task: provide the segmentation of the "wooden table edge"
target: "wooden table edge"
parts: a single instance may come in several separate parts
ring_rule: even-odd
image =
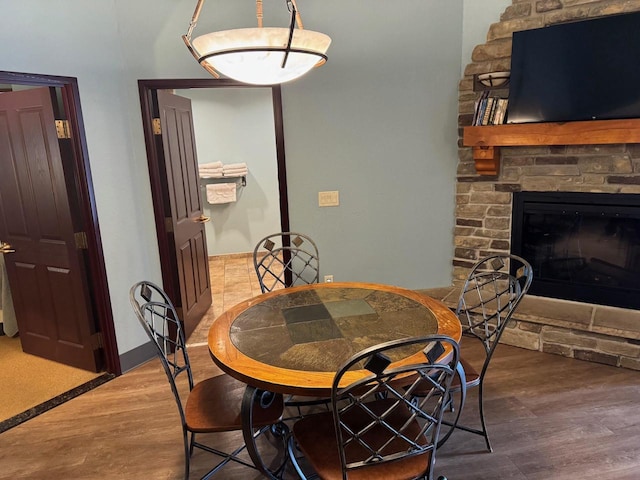
[[[283,394],[307,396],[328,396],[331,389],[326,386],[331,385],[336,372],[325,372],[293,370],[273,366],[254,360],[238,350],[229,338],[229,329],[234,320],[247,309],[269,299],[283,294],[284,290],[278,290],[257,296],[239,303],[222,314],[214,320],[208,334],[208,347],[212,359],[221,370],[233,377],[257,388]],[[438,318],[438,335],[447,335],[459,343],[462,333],[461,324],[454,312],[442,302],[410,289],[382,284],[355,282],[336,282],[332,283],[307,285],[285,289],[287,293],[317,289],[319,285],[324,289],[341,288],[368,289],[395,293],[418,302],[431,310]],[[392,365],[398,366],[424,360],[424,355],[420,352]],[[370,372],[359,370],[348,373],[344,378],[344,384],[349,383]],[[451,354],[450,346],[438,360],[443,360]]]

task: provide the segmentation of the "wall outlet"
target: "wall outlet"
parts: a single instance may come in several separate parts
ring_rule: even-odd
[[[324,278],[324,283],[332,283],[334,280],[333,275],[325,275]]]

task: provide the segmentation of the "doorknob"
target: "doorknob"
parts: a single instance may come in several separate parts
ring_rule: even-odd
[[[205,215],[200,215],[199,217],[195,219],[196,222],[201,223],[206,223],[210,221],[210,217],[204,216]]]
[[[0,242],[0,253],[14,253],[15,251],[11,246],[10,244],[2,242]]]

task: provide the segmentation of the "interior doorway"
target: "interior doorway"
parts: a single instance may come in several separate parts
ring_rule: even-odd
[[[81,368],[109,378],[121,373],[90,171],[76,78],[1,71],[0,76],[0,99],[4,99],[0,119],[0,171],[0,239],[5,242],[2,248],[7,274],[2,281],[3,305],[5,315],[11,305],[16,314],[13,328],[5,335],[18,345],[11,356],[14,368],[3,359],[3,371],[22,375],[19,370],[35,355],[53,361],[52,367],[62,364]],[[53,385],[42,392],[55,392],[64,383],[63,393],[72,399],[71,391],[82,386],[63,382],[68,373],[60,373],[58,382],[53,374],[45,380]],[[74,294],[83,298],[80,304],[65,297],[73,287]],[[39,397],[44,402],[29,410],[36,415],[49,398]],[[84,331],[72,339],[69,332],[77,328]],[[35,210],[48,213],[36,219]],[[32,417],[21,414],[20,422]],[[30,383],[37,387],[35,375]],[[58,345],[74,346],[66,349]]]
[[[170,224],[166,219],[173,215],[167,196],[168,184],[166,164],[164,159],[166,147],[162,147],[162,140],[158,138],[158,124],[162,125],[161,112],[158,106],[158,91],[168,90],[173,91],[182,91],[190,89],[217,88],[257,88],[270,89],[272,101],[275,131],[276,155],[280,220],[280,228],[284,231],[289,231],[289,221],[284,142],[284,132],[282,120],[282,110],[281,91],[279,86],[269,86],[259,87],[228,80],[204,79],[168,79],[166,80],[139,80],[139,86],[145,139],[154,209],[164,288],[174,303],[181,305],[181,292],[185,292],[185,286],[180,284],[182,280],[176,273],[176,266],[179,264]]]
[[[4,94],[45,87],[51,91],[50,99],[55,119],[45,119],[40,111],[30,110],[18,111],[27,113],[29,118],[16,121],[27,121],[45,123],[45,128],[58,131],[59,147],[64,158],[61,167],[60,178],[56,180],[65,191],[72,212],[70,221],[78,250],[78,255],[84,263],[81,288],[85,290],[91,301],[90,310],[95,319],[94,332],[101,334],[93,339],[100,344],[96,354],[100,357],[98,362],[103,370],[116,375],[121,373],[105,267],[87,149],[77,78],[0,71],[0,84]],[[25,160],[18,161],[10,148],[3,150],[1,159],[7,172],[24,167]],[[24,209],[33,208],[29,199],[3,197],[2,205],[11,205],[24,200]],[[3,215],[3,232],[5,236],[11,235],[11,228],[7,227],[7,216]],[[11,285],[12,297],[15,297],[17,285]],[[52,172],[54,167],[48,167],[38,171]],[[10,184],[3,194],[11,195]],[[7,123],[6,132],[10,131]]]

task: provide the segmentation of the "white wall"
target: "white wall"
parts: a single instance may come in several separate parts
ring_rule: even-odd
[[[444,285],[450,282],[455,198],[454,185],[457,156],[457,87],[460,75],[462,43],[463,0],[349,0],[298,1],[306,28],[327,33],[333,37],[328,63],[304,78],[283,87],[285,138],[292,229],[308,232],[319,244],[323,274],[333,274],[336,280],[355,280],[390,283],[416,289]],[[128,286],[140,279],[161,280],[137,88],[137,79],[208,77],[187,52],[181,40],[193,12],[196,0],[31,0],[27,2],[0,0],[2,13],[0,68],[4,70],[64,75],[78,78],[119,349],[122,354],[147,341],[132,315],[128,300]],[[238,27],[254,21],[253,2],[208,1],[198,31],[206,32],[208,22],[225,29],[220,19],[237,20]],[[341,207],[318,208],[317,195],[319,190],[340,190]],[[285,7],[275,2],[265,2],[265,11]],[[235,9],[245,9],[243,18]]]
[[[204,214],[211,217],[211,221],[205,225],[209,256],[236,253],[252,252],[258,241],[268,235],[281,230],[274,115],[271,88],[215,88],[182,90],[175,93],[192,99],[192,105],[198,162],[205,163],[220,161],[226,164],[245,162],[249,171],[246,187],[236,187],[237,202],[233,203],[214,205],[206,203],[205,186],[213,181],[200,179],[203,197]]]

